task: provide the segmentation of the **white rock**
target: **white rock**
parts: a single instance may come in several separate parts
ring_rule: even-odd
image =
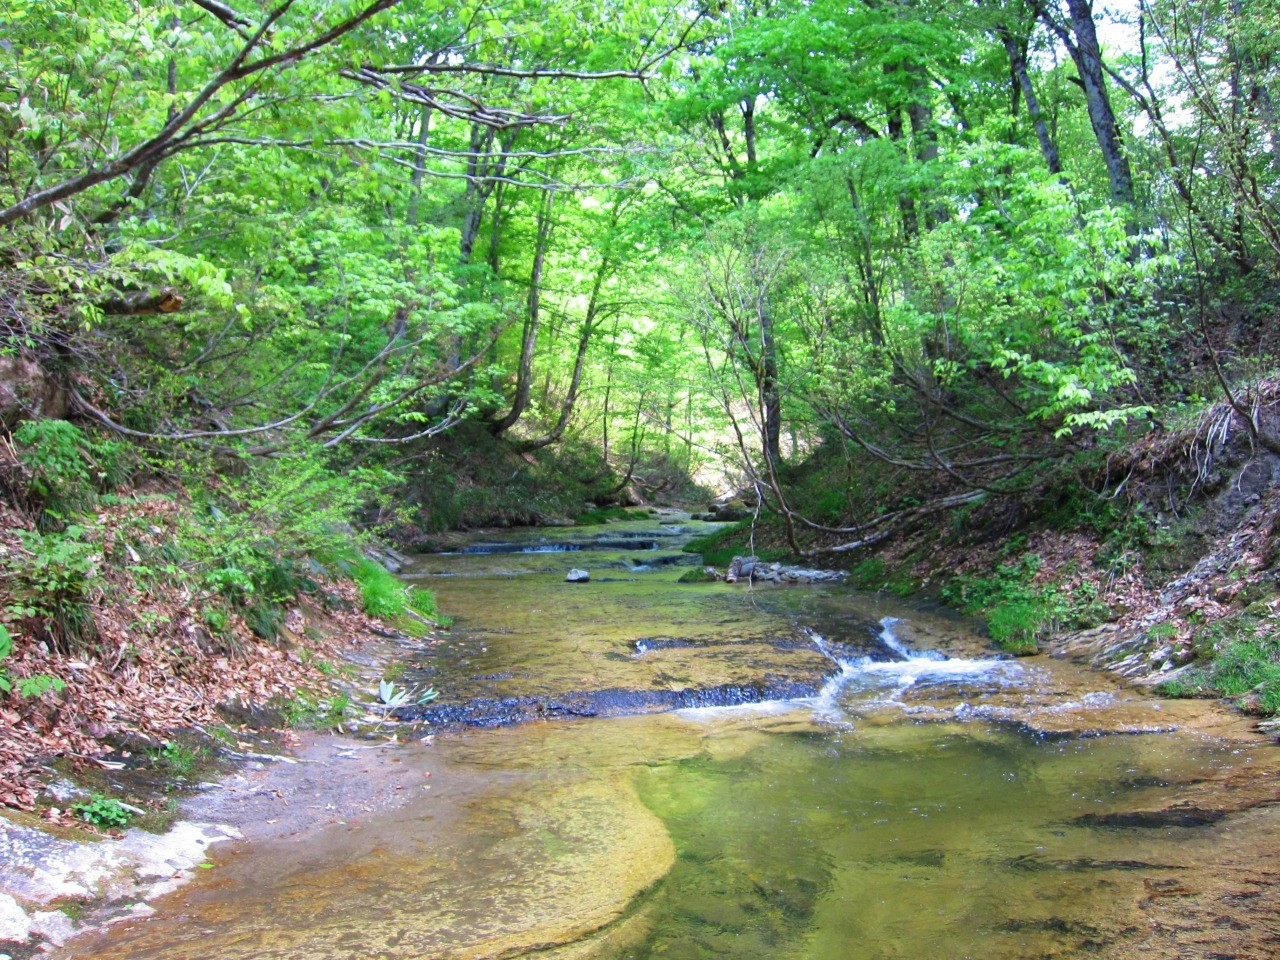
[[[42,911],[32,914],[30,926],[31,933],[39,936],[56,946],[60,946],[75,933],[75,926],[69,917],[60,911]]]
[[[31,930],[30,918],[14,898],[5,894],[0,894],[0,941],[9,941],[24,942],[29,938]]]

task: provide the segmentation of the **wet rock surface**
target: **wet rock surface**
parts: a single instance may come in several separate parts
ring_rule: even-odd
[[[837,583],[847,579],[848,573],[844,571],[816,569],[783,565],[779,563],[765,563],[754,557],[734,557],[725,574],[725,582],[734,583],[742,581],[805,585],[823,583]]]
[[[137,904],[171,892],[192,878],[215,844],[242,836],[235,828],[215,823],[181,821],[159,836],[135,828],[119,836],[86,843],[83,838],[53,836],[47,831],[0,818],[0,948],[27,952],[37,944],[60,945],[76,931],[70,915],[62,909],[92,907],[98,924],[138,915]]]
[[[530,697],[510,698],[500,701],[481,698],[462,703],[400,708],[392,713],[398,720],[443,725],[490,727],[540,720],[563,718],[607,717],[697,708],[735,706],[815,696],[821,687],[822,677],[810,682],[764,677],[750,684],[724,684],[711,687],[675,690],[643,690],[609,689],[574,692],[547,698]]]

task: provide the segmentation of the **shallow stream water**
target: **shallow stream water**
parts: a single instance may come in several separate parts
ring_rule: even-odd
[[[391,762],[432,779],[397,810],[220,855],[216,870],[163,903],[160,914],[69,955],[122,958],[652,958],[794,958],[798,960],[1277,955],[1267,855],[1280,841],[1274,808],[1276,748],[1205,705],[1153,700],[1063,661],[1000,659],[963,619],[834,586],[786,587],[675,583],[693,559],[677,548],[699,525],[656,521],[473,537],[458,554],[423,557],[408,578],[431,586],[456,623],[448,638],[409,667],[407,681],[435,686],[441,695],[424,713],[442,733],[432,745],[405,743]],[[590,570],[589,584],[564,583],[570,566]]]

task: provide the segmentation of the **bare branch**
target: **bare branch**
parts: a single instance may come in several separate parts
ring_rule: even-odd
[[[101,183],[116,179],[164,155],[175,139],[185,132],[189,135],[198,115],[220,90],[232,83],[258,75],[270,69],[295,63],[315,51],[336,41],[374,16],[396,5],[400,0],[375,0],[358,13],[304,42],[277,53],[252,61],[248,60],[273,27],[292,7],[296,0],[284,0],[262,22],[227,65],[180,111],[175,112],[159,131],[112,161],[31,194],[20,201],[0,210],[0,227],[15,222],[38,210],[83,192]],[[227,115],[230,104],[215,113],[213,118],[220,119]],[[243,94],[233,102],[237,105],[245,98]]]
[[[239,32],[252,26],[251,21],[228,6],[216,0],[191,0],[194,4],[212,15],[227,26]]]
[[[646,75],[640,70],[616,70],[595,72],[540,68],[522,69],[482,63],[431,63],[383,66],[363,65],[360,70],[372,74],[395,75],[448,74],[459,75],[490,76],[521,79],[568,79],[592,81],[611,79],[646,80]]]

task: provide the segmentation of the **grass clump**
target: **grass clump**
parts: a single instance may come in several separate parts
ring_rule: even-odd
[[[383,566],[371,560],[362,560],[352,568],[352,576],[360,586],[362,603],[365,612],[371,616],[387,619],[403,616],[409,605],[409,600],[405,586]]]
[[[286,726],[299,729],[321,729],[335,726],[345,720],[351,704],[350,697],[344,694],[338,694],[327,698],[318,696],[302,689],[290,697],[279,697],[269,701],[268,706],[277,711]]]
[[[439,611],[436,596],[432,591],[418,587],[410,587],[407,592],[407,602],[409,609],[426,618],[435,619],[439,617]]]
[[[202,745],[192,746],[175,741],[170,741],[161,748],[149,752],[154,764],[162,766],[177,777],[188,777],[191,773],[210,759],[210,751]]]
[[[1268,716],[1280,713],[1280,636],[1272,619],[1243,613],[1202,626],[1192,638],[1192,646],[1200,662],[1156,688],[1160,693],[1172,697],[1222,696],[1229,699],[1246,712]]]
[[[695,568],[685,572],[677,579],[677,583],[713,583],[718,581],[718,577],[714,573],[708,572],[702,568]]]
[[[984,616],[991,639],[1008,652],[1021,656],[1037,653],[1039,638],[1055,625],[1061,612],[1056,593],[1049,588],[1034,586],[1033,579],[1040,566],[1040,556],[1030,552],[1011,563],[1000,565],[987,577],[958,575],[942,588],[943,599],[956,605],[966,614]]]
[[[580,515],[577,519],[577,523],[583,525],[602,524],[612,520],[646,520],[650,518],[648,510],[632,509],[620,507],[606,507],[590,510]]]
[[[1029,655],[1038,652],[1038,637],[1050,618],[1046,611],[1044,601],[1036,599],[1021,599],[1003,602],[986,611],[986,620],[990,636],[1001,648],[1016,655]]]
[[[360,586],[363,609],[367,614],[384,619],[395,619],[403,617],[410,611],[422,617],[440,621],[437,601],[433,592],[424,588],[406,585],[377,562],[365,559],[349,566],[352,577]]]

